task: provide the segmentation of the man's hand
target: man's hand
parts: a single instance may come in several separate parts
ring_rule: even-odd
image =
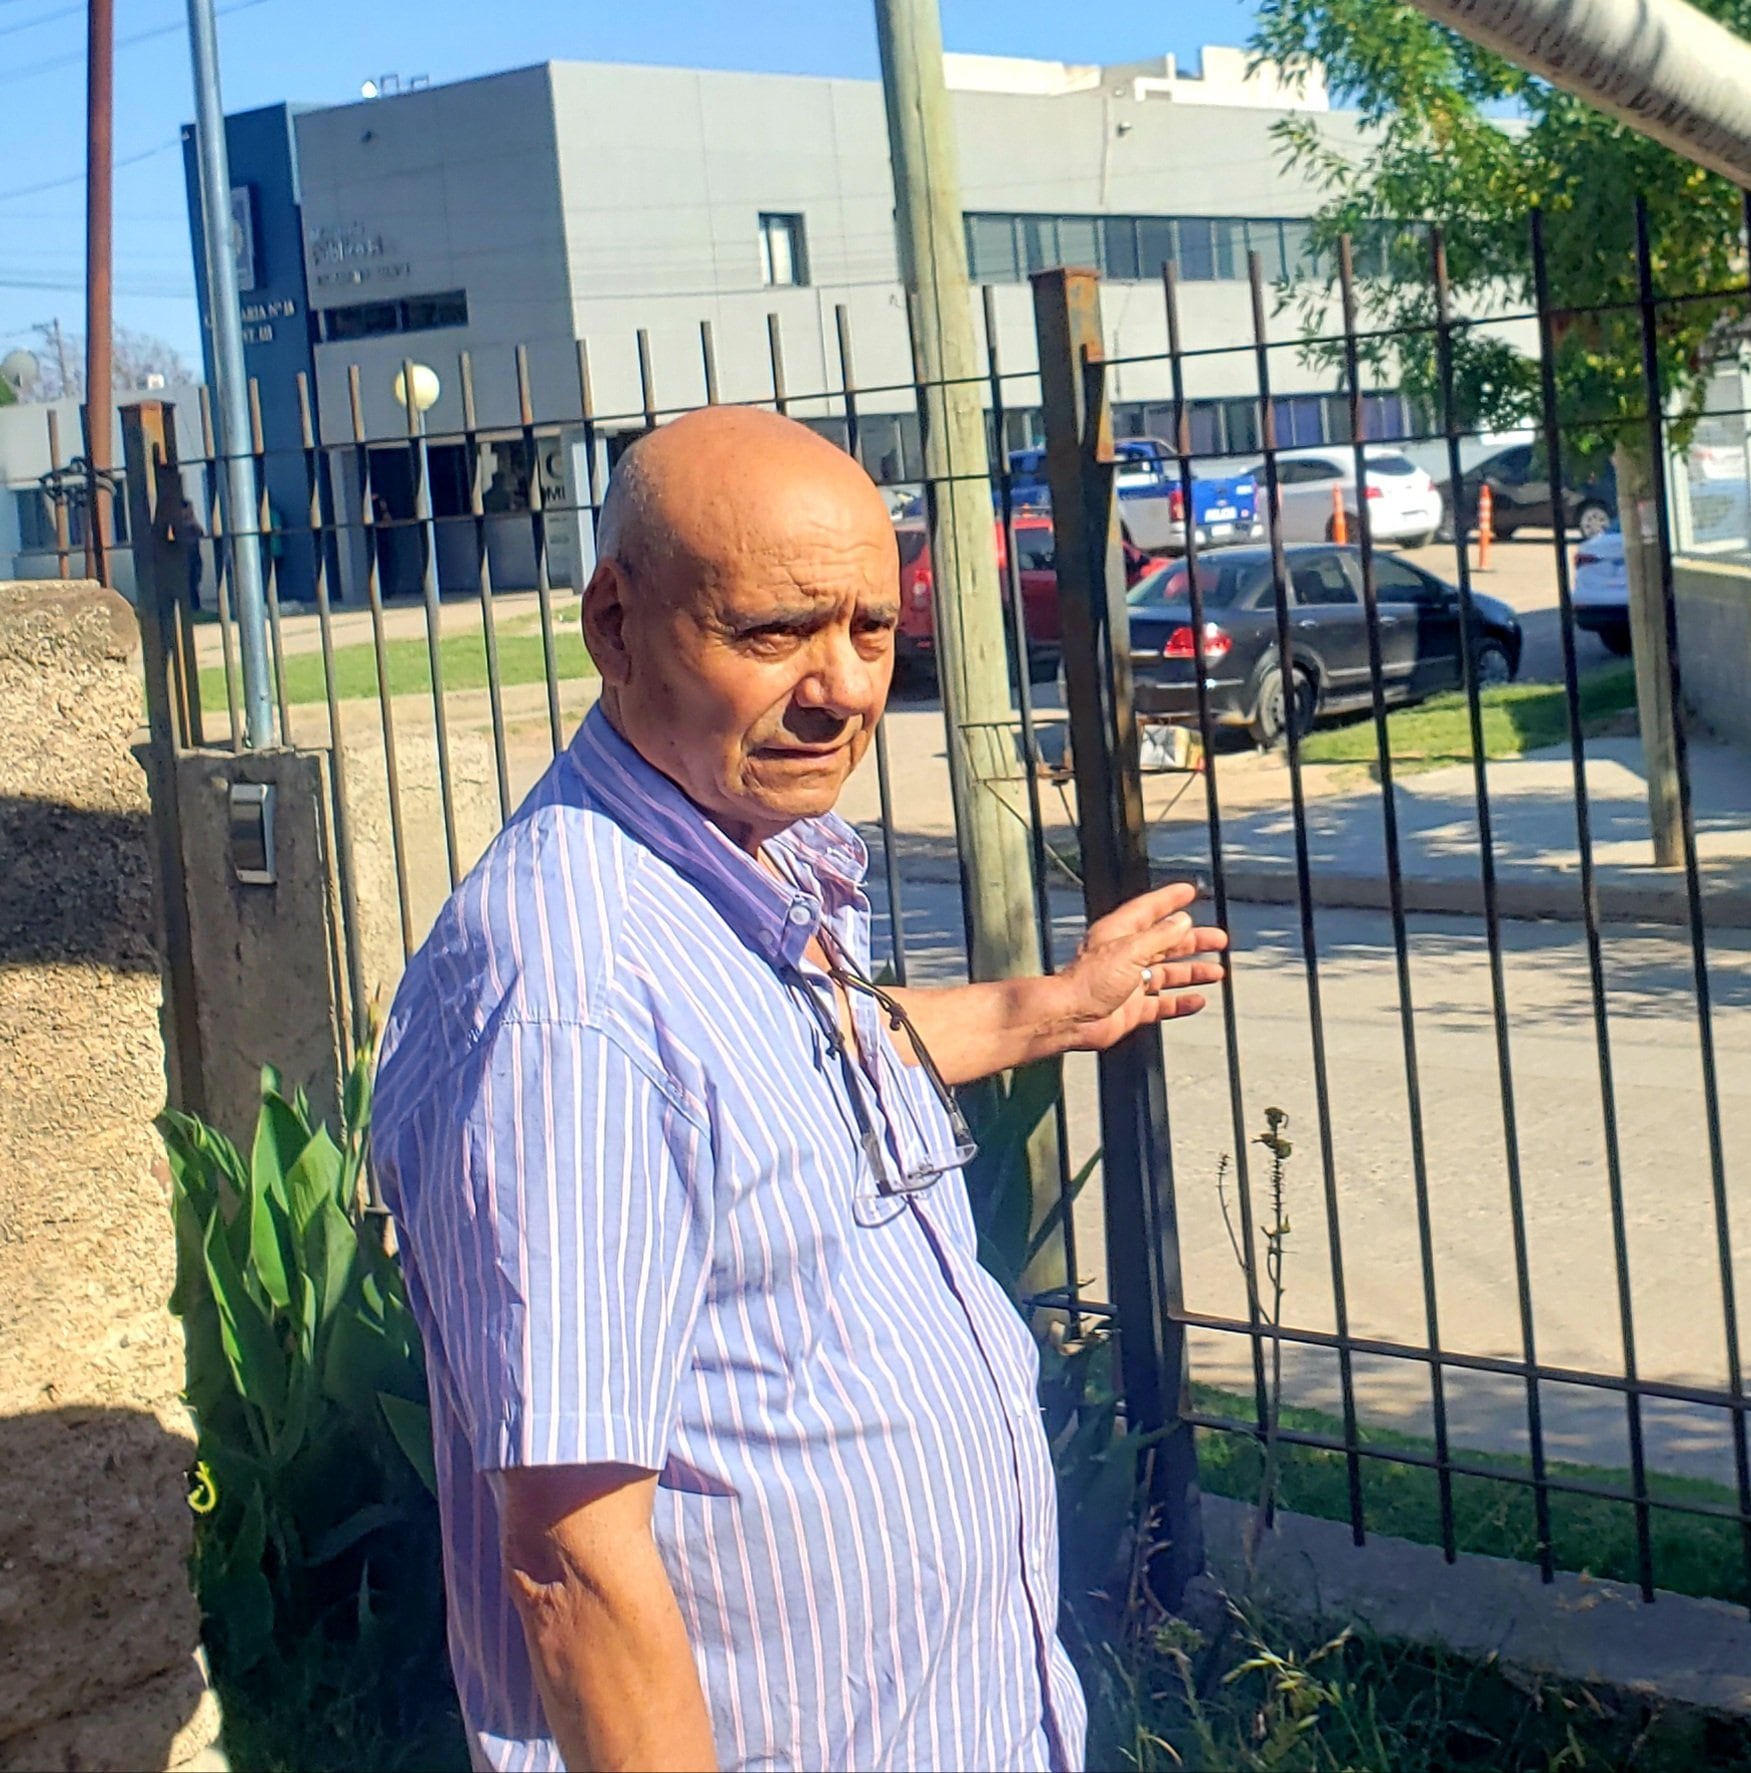
[[[650,1532],[656,1474],[624,1465],[509,1469],[496,1482],[502,1513],[502,1548],[508,1584],[520,1617],[550,1731],[571,1773],[605,1773],[609,1769],[702,1773],[717,1766],[707,1709],[679,1609]]]
[[[1195,987],[1218,984],[1225,975],[1219,956],[1229,944],[1225,931],[1195,924],[1185,909],[1197,898],[1195,888],[1181,882],[1143,894],[1090,926],[1076,957],[1055,976],[954,987],[897,989],[892,994],[907,1012],[947,1083],[956,1085],[1069,1051],[1101,1051],[1140,1027],[1197,1013],[1207,1000]]]
[[[1186,911],[1198,895],[1190,884],[1176,883],[1141,895],[1090,926],[1074,960],[1057,976],[1066,994],[1064,1010],[1072,1029],[1065,1050],[1102,1051],[1139,1027],[1197,1013],[1205,1007],[1206,997],[1191,987],[1219,984],[1225,975],[1221,960],[1204,957],[1218,955],[1227,948],[1227,933],[1212,926],[1197,926]]]

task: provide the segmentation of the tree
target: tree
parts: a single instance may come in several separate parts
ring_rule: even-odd
[[[195,379],[195,373],[174,346],[157,336],[116,325],[112,345],[112,389],[116,395],[184,384]],[[32,398],[45,401],[84,398],[85,336],[66,329],[56,320],[32,327],[33,347],[42,370]]]
[[[1536,207],[1544,218],[1560,433],[1572,467],[1610,451],[1615,464],[1628,561],[1638,690],[1657,861],[1679,860],[1676,784],[1664,740],[1671,718],[1655,545],[1639,521],[1654,484],[1635,247],[1634,200],[1647,205],[1652,273],[1662,304],[1656,331],[1661,399],[1674,445],[1684,447],[1699,415],[1710,368],[1744,299],[1688,300],[1744,283],[1740,191],[1721,179],[1394,0],[1263,0],[1253,49],[1297,72],[1322,63],[1334,97],[1361,112],[1368,136],[1360,157],[1336,151],[1305,116],[1276,126],[1285,158],[1314,176],[1324,194],[1313,237],[1328,266],[1340,233],[1359,240],[1360,291],[1376,326],[1405,336],[1367,340],[1363,356],[1375,373],[1395,372],[1405,390],[1439,404],[1428,224],[1442,226],[1456,313],[1528,312],[1535,305],[1529,218]],[[1453,409],[1463,428],[1506,428],[1540,422],[1539,365],[1498,334],[1463,326],[1452,334]],[[1701,8],[1741,34],[1751,34],[1751,0],[1700,0]]]

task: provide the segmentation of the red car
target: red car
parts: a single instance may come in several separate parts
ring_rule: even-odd
[[[1026,635],[1030,658],[1047,670],[1056,664],[1061,642],[1052,522],[1048,515],[1019,515],[1013,520]],[[904,522],[895,526],[899,543],[901,604],[897,645],[903,663],[928,662],[934,651],[935,629],[933,603],[934,585],[925,527],[919,522]],[[1132,584],[1161,563],[1126,540],[1124,546],[1127,585]],[[997,524],[995,536],[1000,574],[1007,572],[1007,550],[1003,526]]]

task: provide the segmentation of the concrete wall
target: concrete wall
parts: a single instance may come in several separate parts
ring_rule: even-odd
[[[165,1307],[174,1276],[174,1247],[153,1119],[166,1100],[144,781],[130,750],[140,711],[135,619],[122,599],[88,583],[0,586],[0,1170],[0,1743],[0,1768],[146,1769],[219,1767],[217,1710],[196,1657],[199,1621],[187,1574],[191,1522],[184,1480],[194,1441],[183,1403],[183,1336]]]
[[[325,757],[316,752],[277,751],[248,754],[194,752],[177,760],[188,904],[208,1119],[237,1142],[246,1143],[255,1124],[263,1065],[276,1066],[289,1086],[304,1085],[317,1115],[338,1126],[342,1067],[337,950],[327,808],[332,805]],[[239,883],[233,871],[229,829],[229,787],[234,782],[273,783],[277,883],[269,885]]]
[[[1674,564],[1674,585],[1678,616],[1681,670],[1685,701],[1691,714],[1718,736],[1751,747],[1751,566],[1682,558]]]

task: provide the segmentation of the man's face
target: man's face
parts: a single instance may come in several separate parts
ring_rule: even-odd
[[[731,511],[706,547],[657,561],[641,580],[611,561],[600,567],[586,604],[586,634],[609,689],[610,708],[624,737],[737,841],[750,849],[795,821],[829,811],[869,746],[891,684],[898,605],[897,551],[892,527],[878,501],[836,488],[801,486],[777,514],[768,509],[741,520]]]

